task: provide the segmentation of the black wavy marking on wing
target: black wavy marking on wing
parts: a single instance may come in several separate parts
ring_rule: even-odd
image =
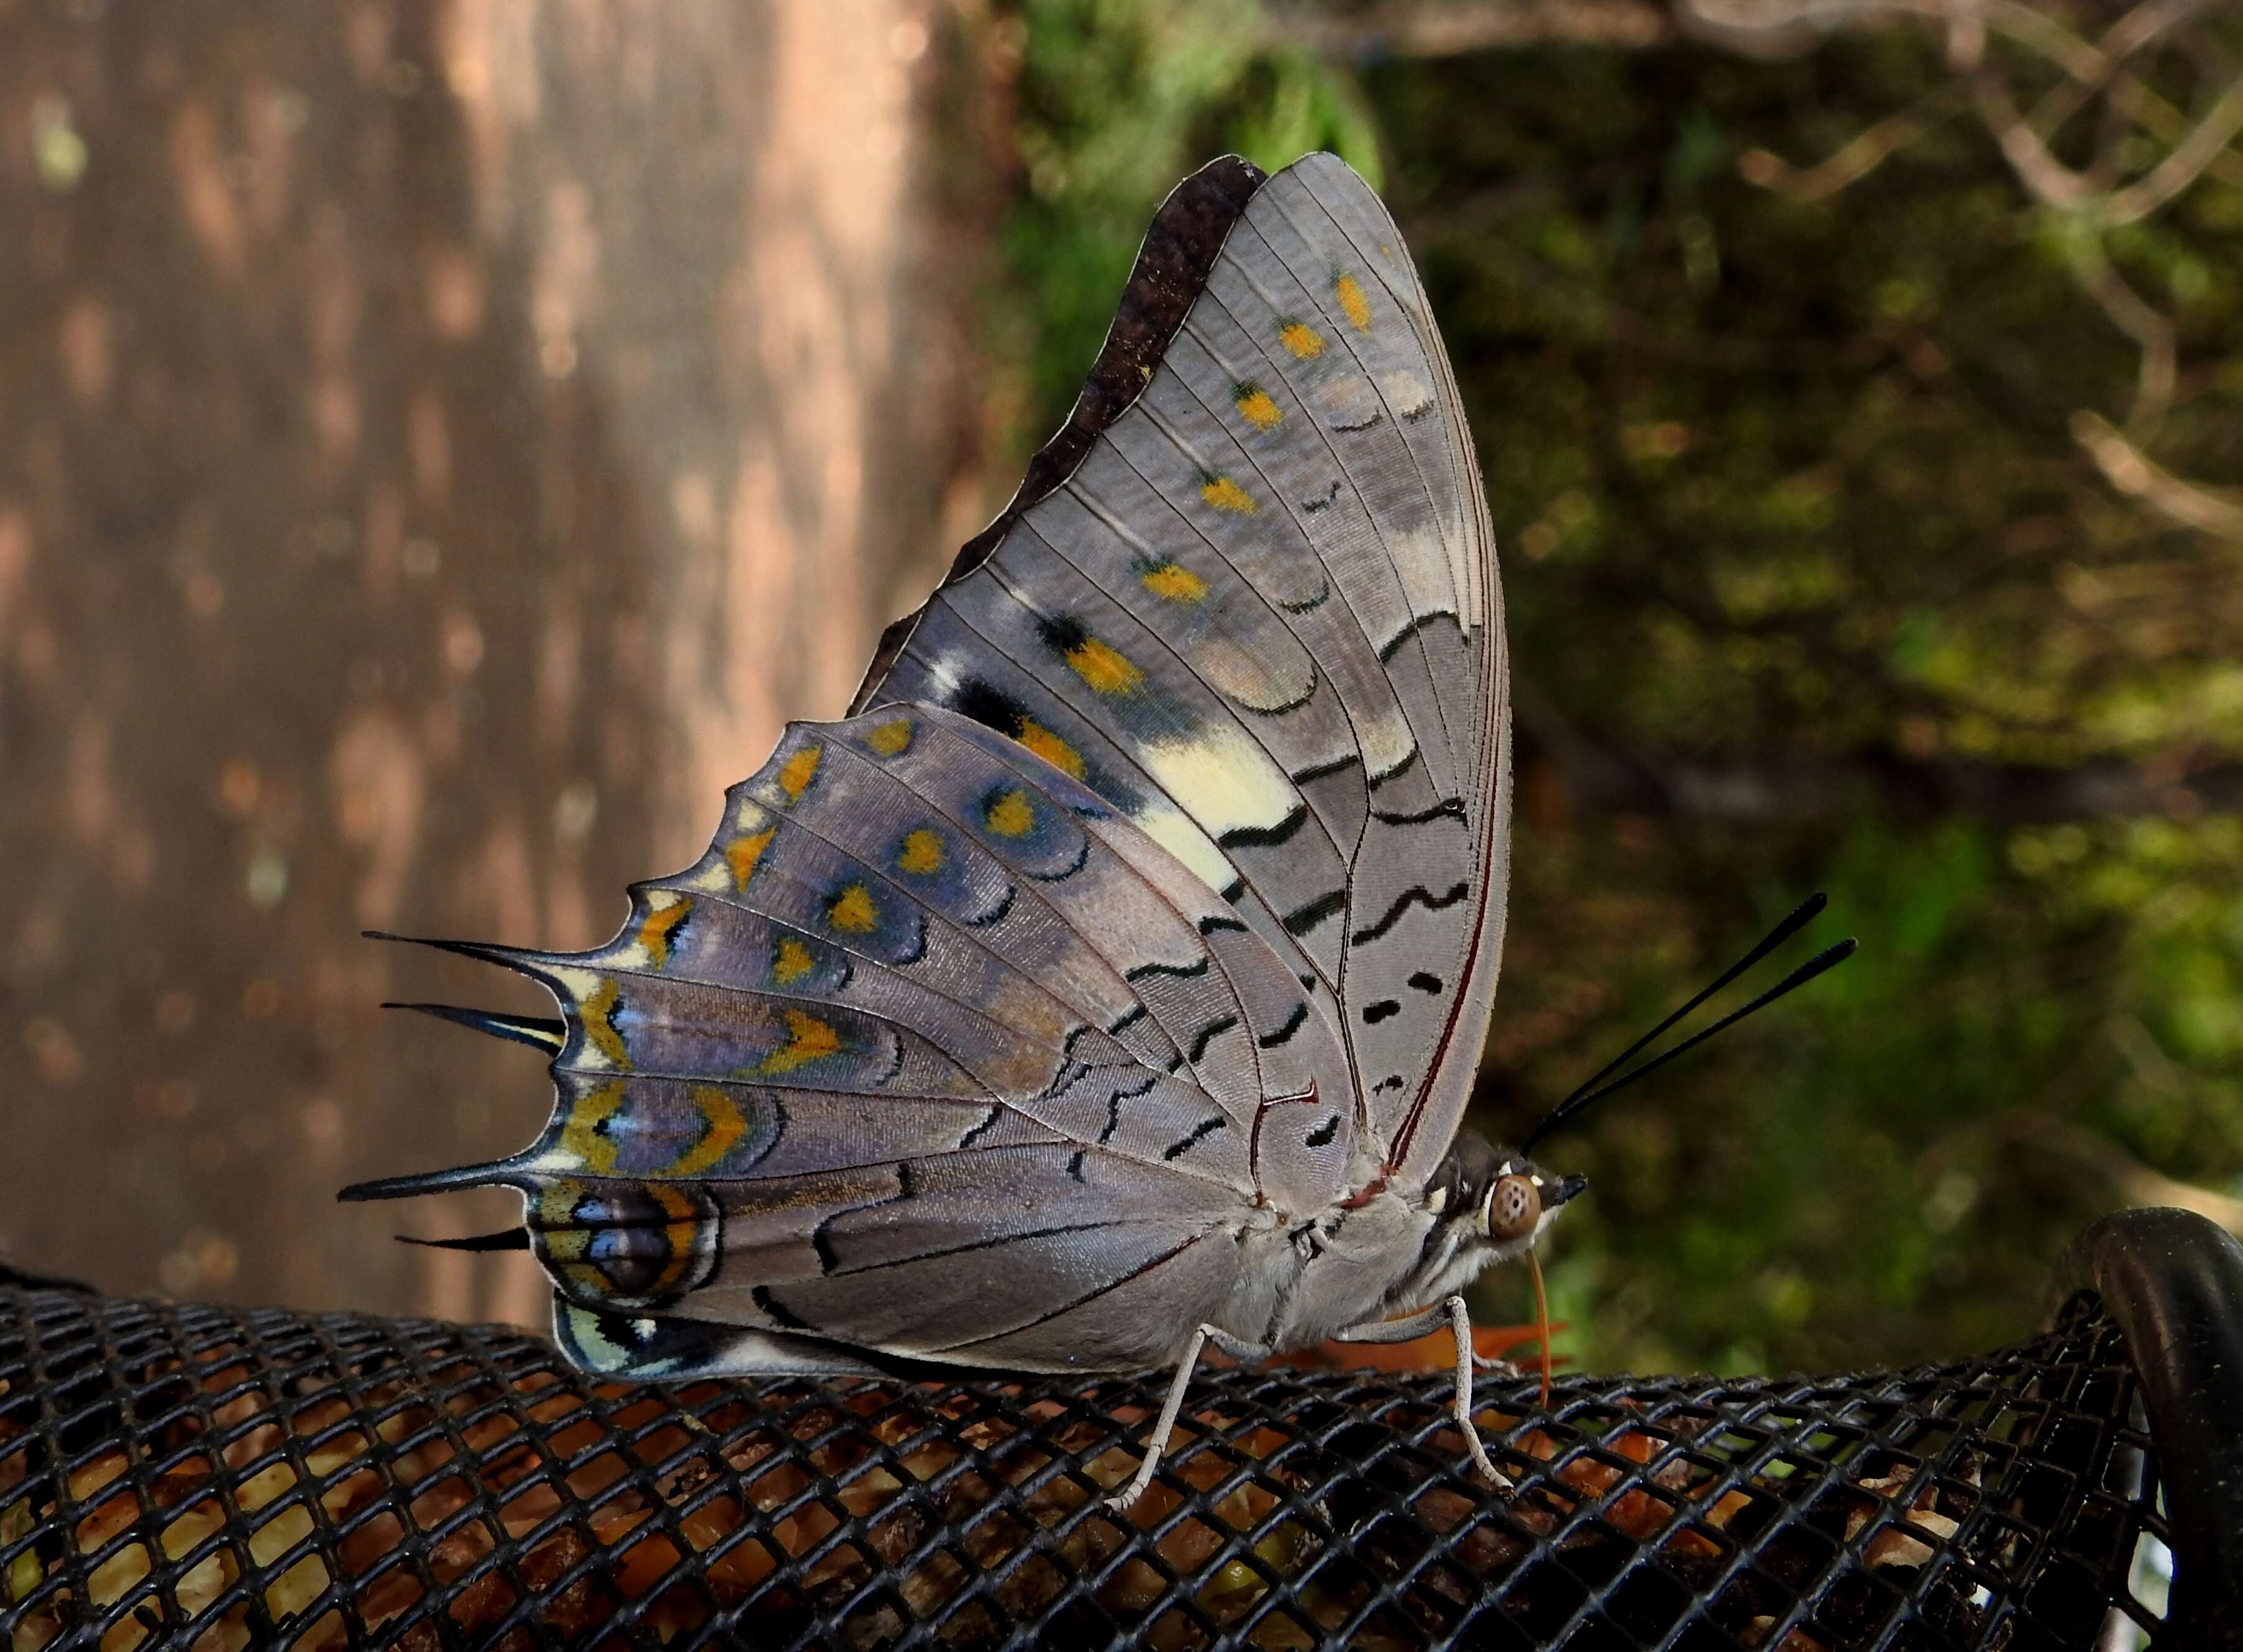
[[[819,1261],[821,1273],[830,1278],[841,1271],[838,1257],[832,1251],[828,1229],[841,1217],[882,1206],[907,1203],[917,1196],[913,1163],[909,1158],[896,1162],[898,1188],[894,1195],[862,1204],[848,1204],[834,1209],[817,1224],[812,1233],[812,1246]]]
[[[1291,773],[1289,777],[1297,788],[1343,772],[1351,767],[1361,765],[1362,759],[1358,753],[1351,753],[1321,764],[1313,765]]]
[[[1209,1047],[1216,1037],[1241,1025],[1239,1016],[1229,1015],[1223,1017],[1202,1028],[1196,1036],[1189,1055],[1189,1061],[1196,1065],[1203,1058]]]
[[[1065,424],[1029,462],[1023,482],[1006,509],[961,549],[943,583],[956,583],[985,563],[1026,512],[1063,484],[1079,468],[1096,440],[1143,392],[1202,291],[1226,239],[1268,174],[1238,156],[1223,156],[1203,167],[1172,191],[1149,226],[1101,350]],[[847,712],[852,717],[868,706],[926,610],[923,606],[887,626]]]
[[[1272,705],[1258,705],[1227,694],[1226,698],[1250,715],[1263,718],[1275,718],[1287,715],[1307,705],[1316,698],[1319,684],[1319,679],[1312,664],[1308,687],[1297,695]]]
[[[1132,983],[1157,975],[1164,975],[1184,979],[1194,978],[1206,974],[1211,966],[1211,958],[1203,954],[1195,964],[1179,965],[1159,962],[1134,966],[1125,972],[1124,981]]]
[[[1458,616],[1450,610],[1434,610],[1424,614],[1414,616],[1401,630],[1377,648],[1377,655],[1382,664],[1390,664],[1398,653],[1420,631],[1437,621],[1445,619],[1458,624]]]
[[[1328,1144],[1336,1137],[1340,1116],[1334,1112],[1317,1129],[1304,1138],[1304,1144],[1311,1148],[1320,1148]]]
[[[1125,1012],[1105,1029],[1109,1035],[1118,1035],[1138,1022],[1146,1018],[1148,1013],[1145,1006],[1141,1001]]]
[[[1355,932],[1350,940],[1352,945],[1360,946],[1379,939],[1393,927],[1412,905],[1421,905],[1431,911],[1442,910],[1466,898],[1471,887],[1468,881],[1459,881],[1443,895],[1434,895],[1422,885],[1414,886],[1397,899],[1384,915],[1375,923]]]
[[[1090,839],[1088,833],[1083,833],[1079,853],[1072,864],[1058,871],[1047,873],[1031,871],[1028,875],[1040,882],[1053,883],[1064,880],[1080,872],[1087,863],[1091,851]]]
[[[1452,817],[1461,820],[1466,817],[1466,808],[1461,799],[1449,798],[1423,810],[1405,813],[1371,810],[1372,817],[1384,824],[1393,826],[1408,826],[1424,824],[1442,817]]]
[[[1322,583],[1322,587],[1317,595],[1295,603],[1277,599],[1276,606],[1288,615],[1301,616],[1317,610],[1330,600],[1335,588],[1327,577]]]
[[[760,1285],[752,1287],[751,1298],[772,1323],[783,1329],[815,1332],[818,1328],[794,1313],[777,1300],[769,1285]]]
[[[916,918],[917,932],[913,944],[906,955],[898,958],[891,967],[897,968],[906,968],[923,960],[926,952],[929,924],[926,915],[923,912]]]
[[[1119,1128],[1122,1102],[1143,1096],[1159,1082],[1160,1074],[1148,1077],[1133,1089],[1115,1089],[1109,1096],[1108,1119],[1098,1139],[1098,1144],[1104,1146]]]
[[[994,1104],[987,1114],[961,1137],[953,1150],[962,1151],[973,1146],[979,1138],[1001,1119],[1008,1109],[1001,1104]]]
[[[1369,785],[1373,790],[1402,776],[1419,761],[1422,748],[1413,743],[1410,751],[1391,766],[1369,777]]]
[[[1219,914],[1209,914],[1198,920],[1197,929],[1202,938],[1221,931],[1235,931],[1240,933],[1249,933],[1249,926],[1236,919]]]
[[[875,1089],[883,1089],[900,1073],[905,1064],[906,1046],[900,1032],[891,1027],[886,1030],[891,1042],[893,1054],[886,1071],[873,1082]]]
[[[1223,831],[1215,839],[1218,846],[1227,850],[1235,848],[1275,846],[1289,842],[1299,833],[1310,815],[1305,804],[1298,805],[1277,823],[1270,826],[1238,826]]]
[[[1321,499],[1301,501],[1302,508],[1306,514],[1315,514],[1329,508],[1338,496],[1342,487],[1342,482],[1335,478]],[[1329,583],[1325,593],[1329,595]]]
[[[1202,1122],[1186,1136],[1164,1150],[1163,1159],[1173,1162],[1207,1136],[1227,1127],[1227,1121],[1221,1117],[1213,1117]]]
[[[1312,900],[1283,918],[1282,924],[1289,934],[1297,937],[1310,933],[1328,918],[1344,909],[1347,898],[1344,887],[1329,892]]]
[[[1264,1049],[1275,1049],[1290,1042],[1308,1019],[1308,1007],[1303,1003],[1297,1003],[1293,1012],[1281,1027],[1256,1039],[1258,1046]]]
[[[963,924],[969,928],[982,928],[989,927],[1002,920],[1011,910],[1018,893],[1017,887],[1008,883],[1002,897],[994,909],[986,914],[961,919]]]

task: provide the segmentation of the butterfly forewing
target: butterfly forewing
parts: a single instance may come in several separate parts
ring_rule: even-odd
[[[1393,1179],[1422,1179],[1448,1147],[1469,1090],[1499,956],[1508,802],[1506,687],[1495,564],[1476,461],[1421,285],[1385,210],[1359,178],[1331,157],[1311,157],[1260,185],[1238,213],[1139,395],[1108,419],[1063,477],[1044,475],[984,556],[953,574],[859,701],[945,704],[1010,736],[1081,779],[1229,900],[1343,1025],[1361,1113]]]

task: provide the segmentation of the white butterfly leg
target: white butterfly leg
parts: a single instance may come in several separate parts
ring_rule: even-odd
[[[1452,1295],[1441,1304],[1401,1319],[1375,1322],[1336,1332],[1334,1341],[1382,1344],[1412,1340],[1438,1327],[1445,1320],[1453,1335],[1456,1357],[1452,1410],[1473,1466],[1499,1490],[1507,1493],[1515,1489],[1512,1481],[1495,1467],[1485,1450],[1473,1419],[1473,1371],[1479,1359],[1473,1352],[1468,1310],[1462,1296]]]
[[[1122,1488],[1105,1500],[1107,1507],[1119,1513],[1129,1507],[1149,1486],[1170,1440],[1196,1365],[1205,1346],[1210,1342],[1226,1355],[1243,1363],[1257,1364],[1274,1352],[1270,1347],[1247,1341],[1211,1325],[1202,1324],[1195,1332],[1180,1359],[1158,1419],[1145,1443],[1143,1458],[1136,1473]]]

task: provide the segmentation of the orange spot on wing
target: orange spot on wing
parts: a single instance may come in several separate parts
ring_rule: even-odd
[[[776,951],[772,968],[772,978],[775,985],[784,988],[791,986],[811,973],[815,968],[815,958],[800,941],[790,936],[781,940]]]
[[[659,969],[669,961],[677,934],[691,915],[690,900],[681,899],[668,906],[650,913],[640,926],[639,942],[653,965]]]
[[[1325,347],[1325,341],[1315,329],[1300,321],[1288,321],[1282,324],[1279,334],[1281,343],[1297,359],[1309,360],[1320,355]]]
[[[899,755],[909,747],[914,732],[909,719],[899,718],[877,726],[866,736],[866,745],[878,756],[886,759]]]
[[[1255,514],[1259,508],[1255,499],[1229,476],[1217,475],[1206,480],[1201,487],[1201,496],[1206,503],[1220,510],[1242,515]]]
[[[1084,779],[1086,767],[1084,759],[1070,744],[1051,731],[1031,720],[1024,720],[1016,737],[1019,743],[1078,780]]]
[[[838,1053],[841,1047],[839,1036],[832,1025],[805,1013],[791,1009],[784,1013],[789,1032],[789,1042],[763,1059],[759,1069],[766,1075],[789,1074],[812,1062]]]
[[[1153,595],[1169,601],[1195,604],[1204,599],[1209,589],[1205,581],[1195,572],[1170,559],[1155,564],[1141,574],[1141,583]]]
[[[1066,651],[1065,659],[1091,690],[1103,695],[1116,696],[1132,691],[1143,683],[1143,672],[1118,651],[1095,638],[1086,638]]]
[[[1034,828],[1036,818],[1034,804],[1024,792],[1016,789],[1006,792],[990,803],[984,817],[990,830],[1000,836],[1014,838],[1023,836]]]
[[[782,765],[778,777],[779,785],[790,801],[798,801],[816,775],[822,755],[822,746],[809,744],[798,751]]]
[[[1368,332],[1371,326],[1371,313],[1368,300],[1362,287],[1351,273],[1342,273],[1335,281],[1335,295],[1348,320],[1359,332]]]
[[[1283,416],[1282,409],[1267,391],[1257,386],[1249,384],[1240,386],[1235,394],[1235,405],[1241,416],[1257,431],[1268,431],[1280,423]]]
[[[897,860],[898,866],[904,872],[917,875],[928,875],[941,870],[946,861],[940,835],[930,828],[919,827],[907,833],[901,845]]]
[[[725,857],[732,875],[736,892],[744,892],[759,860],[774,838],[778,827],[774,826],[758,833],[736,838],[725,846]]]
[[[857,934],[868,933],[876,927],[879,918],[878,908],[867,887],[860,882],[852,884],[831,901],[827,910],[828,921],[835,929]]]

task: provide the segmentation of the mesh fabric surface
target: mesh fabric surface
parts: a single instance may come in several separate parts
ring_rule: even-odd
[[[2123,1340],[2088,1298],[2038,1340],[1937,1367],[1838,1379],[1576,1379],[1541,1413],[1532,1381],[1485,1385],[1479,1421],[1519,1494],[1496,1495],[1464,1468],[1442,1379],[1288,1370],[1203,1372],[1160,1480],[1125,1517],[1100,1500],[1127,1477],[1163,1381],[725,1382],[633,1388],[586,1378],[542,1340],[509,1329],[147,1302],[0,1285],[0,1647],[256,1646],[1262,1647],[1873,1648],[2094,1648],[2112,1612],[2154,1628],[2159,1478]]]

